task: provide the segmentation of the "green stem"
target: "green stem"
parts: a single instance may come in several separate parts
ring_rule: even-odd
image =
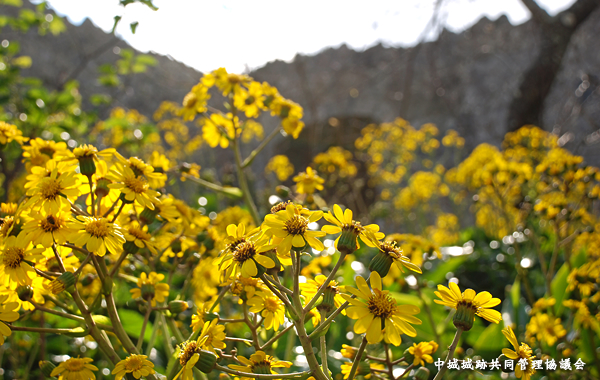
[[[413,363],[409,365],[405,370],[396,380],[400,380],[401,379],[411,371],[414,366],[414,363]],[[392,378],[393,380],[393,377]]]
[[[231,287],[231,285],[227,285],[226,287],[222,288],[217,298],[213,304],[212,304],[210,310],[209,308],[209,313],[212,313],[214,310],[220,303],[226,293]]]
[[[274,343],[286,333],[294,327],[293,323],[283,330],[275,335],[270,339],[261,347],[260,348],[261,351],[263,351]]]
[[[150,316],[153,310],[152,305],[151,307],[150,302],[147,302],[147,310],[145,314],[142,326],[138,340],[137,344],[136,345],[137,350],[141,352],[144,339],[145,333],[146,328],[149,321]]]
[[[323,371],[326,377],[331,380],[331,378],[329,374],[328,363],[328,358],[326,340],[325,334],[320,337],[320,345],[321,363]],[[323,322],[326,318],[326,314],[325,310],[320,310],[321,321]]]
[[[441,342],[439,334],[437,330],[437,325],[435,324],[429,304],[425,299],[423,295],[421,290],[420,285],[417,285],[417,291],[419,296],[423,302],[423,305],[425,310],[433,332],[435,336],[436,342],[441,345]]]
[[[257,208],[252,198],[245,174],[244,173],[244,169],[242,166],[241,157],[238,140],[237,136],[232,139],[232,148],[234,152],[235,162],[238,175],[238,180],[242,191],[242,195],[245,202],[251,214],[256,225],[260,225],[260,219]]]
[[[317,290],[315,295],[309,303],[305,306],[303,310],[303,315],[310,311],[320,296],[327,287],[336,274],[340,267],[344,261],[346,254],[341,251],[340,257],[338,261],[331,272],[321,286]]]
[[[367,344],[367,340],[365,335],[358,350],[349,374],[348,379],[349,380],[353,380],[356,374],[356,372],[358,368],[358,366],[361,361],[362,355],[366,348]]]
[[[272,131],[270,135],[261,142],[257,148],[252,151],[248,157],[244,160],[242,164],[242,168],[245,168],[252,164],[252,163],[256,157],[264,148],[268,143],[280,133],[282,129],[281,127],[277,127]]]
[[[441,380],[443,377],[448,368],[447,367],[448,361],[452,360],[453,356],[458,344],[461,335],[463,331],[462,327],[457,327],[457,330],[455,336],[451,345],[449,348],[449,351],[447,357],[444,362],[444,364],[435,377],[434,380]]]
[[[181,344],[184,340],[184,338],[179,329],[176,325],[173,319],[174,318],[166,318],[167,326],[168,324],[169,329],[175,338],[178,344]]]
[[[153,326],[152,333],[147,346],[145,353],[146,356],[149,356],[151,352],[152,348],[154,348],[154,346],[158,331],[160,322],[156,317]]]
[[[182,176],[187,179],[200,185],[208,189],[237,199],[241,198],[241,190],[236,187],[224,187],[202,179],[183,173]]]

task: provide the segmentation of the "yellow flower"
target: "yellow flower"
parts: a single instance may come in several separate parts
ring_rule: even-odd
[[[252,354],[249,359],[242,356],[237,357],[240,362],[245,365],[230,364],[229,368],[239,371],[248,373],[265,374],[278,374],[271,368],[291,368],[292,363],[288,361],[280,361],[276,360],[271,356],[266,354],[262,351],[256,351],[256,353]],[[241,377],[240,380],[252,380],[252,378],[245,377]]]
[[[206,336],[199,336],[196,341],[187,341],[181,344],[178,348],[179,352],[177,354],[180,364],[183,367],[173,380],[177,380],[181,376],[183,380],[194,380],[193,371],[194,367],[198,361],[202,353],[201,348],[204,344],[207,338]]]
[[[103,257],[108,251],[113,254],[118,254],[122,252],[122,246],[126,240],[123,235],[122,228],[116,224],[110,222],[105,218],[88,217],[84,216],[78,216],[70,226],[77,231],[70,236],[72,243],[80,247],[86,246],[87,250],[94,253],[98,256]]]
[[[226,348],[226,344],[224,342],[226,335],[225,331],[225,326],[217,324],[219,318],[215,318],[210,322],[206,322],[200,334],[200,337],[205,338],[202,348],[212,352],[216,354],[215,348],[222,349]]]
[[[149,184],[143,176],[135,174],[133,170],[127,167],[123,167],[119,168],[114,168],[107,177],[112,180],[118,182],[109,184],[108,187],[112,189],[116,189],[120,190],[125,199],[130,202],[136,201],[141,205],[153,210],[155,208],[154,204],[160,203],[159,199],[160,193],[149,188]]]
[[[317,275],[314,280],[310,279],[305,283],[302,283],[299,285],[302,296],[304,296],[307,302],[310,302],[316,294],[318,289],[321,287],[327,278],[326,276],[322,275]],[[328,302],[331,300],[325,298],[330,298],[325,296],[326,292],[330,293],[333,297],[333,305],[327,305],[332,307],[339,308],[344,302],[344,298],[341,296],[338,282],[332,279],[329,283],[324,293],[324,298],[324,302]],[[341,313],[345,315],[345,309]]]
[[[115,376],[115,380],[120,380],[125,377],[127,373],[132,373],[135,378],[139,379],[144,376],[155,373],[154,364],[148,360],[146,355],[131,354],[131,355],[124,359],[118,362],[115,367],[111,373]]]
[[[323,211],[310,211],[304,208],[299,209],[292,204],[288,204],[285,210],[278,211],[276,214],[270,214],[266,216],[263,225],[269,229],[266,231],[282,241],[277,242],[277,253],[281,255],[287,255],[292,248],[303,249],[307,244],[316,250],[321,251],[324,249],[324,244],[316,238],[325,236],[325,232],[308,230],[308,225],[321,219]]]
[[[500,312],[490,309],[502,302],[497,298],[493,298],[491,294],[486,291],[478,293],[471,289],[467,289],[462,293],[456,283],[450,281],[449,288],[442,285],[438,285],[438,290],[434,293],[442,300],[433,300],[437,303],[457,310],[458,311],[455,317],[460,314],[461,309],[469,310],[472,312],[471,325],[475,315],[477,315],[493,323],[498,323],[502,318]]]
[[[262,86],[259,82],[251,81],[247,87],[248,89],[241,88],[234,95],[234,106],[241,111],[245,112],[246,118],[255,118],[259,116],[261,110],[264,106],[263,101],[263,91]]]
[[[339,205],[334,204],[332,213],[331,209],[328,213],[323,214],[323,218],[334,225],[324,225],[321,230],[328,234],[333,234],[344,233],[344,231],[352,231],[356,237],[356,249],[360,248],[358,238],[371,247],[376,247],[376,241],[382,239],[385,235],[379,231],[379,225],[373,224],[362,226],[361,223],[353,220],[353,212],[349,209],[343,211]],[[339,235],[335,242],[336,249],[342,235]]]
[[[297,183],[297,192],[300,194],[305,194],[309,195],[314,193],[316,189],[317,190],[323,190],[324,179],[318,176],[316,172],[311,167],[307,167],[305,172],[301,172],[296,176],[292,179]]]
[[[61,363],[51,372],[51,376],[58,376],[58,380],[95,380],[96,378],[93,372],[98,370],[97,366],[92,365],[93,359],[89,358],[71,358]]]
[[[227,227],[228,236],[226,249],[223,252],[222,257],[216,260],[220,270],[225,270],[225,279],[229,279],[239,273],[244,277],[253,277],[259,274],[258,265],[263,267],[260,273],[264,273],[264,268],[271,268],[275,267],[275,262],[270,258],[261,254],[275,248],[267,243],[269,239],[258,229],[253,230],[246,234],[244,224],[237,225],[232,224]]]
[[[56,167],[51,171],[50,175],[40,179],[36,184],[30,187],[26,194],[31,197],[24,207],[26,208],[30,207],[36,209],[42,207],[46,214],[55,214],[62,210],[69,211],[72,203],[80,194],[78,187],[80,183],[75,172],[71,172],[59,173]]]
[[[22,131],[19,130],[15,125],[9,124],[3,121],[0,121],[0,144],[5,145],[13,141],[17,141],[21,146],[25,142],[30,139],[22,136]]]
[[[532,316],[527,326],[526,335],[531,341],[535,337],[539,341],[545,341],[552,348],[558,339],[564,337],[567,333],[562,324],[560,318],[552,318],[549,314],[539,314]]]
[[[289,160],[287,156],[283,155],[276,155],[271,158],[268,163],[265,169],[265,173],[275,173],[279,181],[286,181],[294,172],[294,167]]]
[[[381,276],[376,272],[372,272],[370,279],[372,290],[367,284],[364,278],[359,275],[356,279],[357,289],[346,285],[346,290],[355,295],[358,299],[345,295],[341,296],[352,305],[347,310],[347,315],[351,318],[357,320],[354,326],[354,333],[361,334],[366,333],[366,339],[371,344],[377,343],[384,339],[386,343],[390,343],[396,346],[401,345],[401,333],[412,337],[416,336],[416,330],[408,323],[421,324],[421,320],[413,316],[421,311],[415,305],[398,305],[387,290],[382,290]]]
[[[131,289],[132,298],[142,298],[146,299],[150,298],[152,307],[156,306],[157,301],[158,302],[162,303],[169,294],[169,285],[164,283],[159,283],[165,278],[164,274],[158,274],[155,272],[150,272],[148,276],[146,273],[141,273],[140,277],[137,282],[138,288]]]
[[[7,302],[9,297],[8,295],[0,295],[0,345],[4,344],[5,337],[10,336],[12,333],[11,329],[4,322],[13,322],[17,320],[20,316],[18,312],[19,308],[19,303],[15,302]]]
[[[4,242],[4,246],[0,255],[0,277],[4,284],[8,284],[9,288],[14,290],[19,285],[26,285],[31,284],[31,280],[37,276],[34,270],[29,263],[38,261],[44,258],[42,254],[45,248],[33,248],[30,241],[25,233],[20,233],[17,237],[13,236],[9,236]]]
[[[432,363],[433,359],[431,355],[438,349],[438,345],[434,340],[429,342],[421,342],[417,344],[413,342],[413,346],[409,347],[409,353],[414,355],[413,363],[408,363],[415,365],[413,366],[421,365],[421,366],[425,365],[424,360],[428,363]]]
[[[162,188],[165,184],[168,176],[164,173],[156,172],[152,166],[147,164],[142,160],[137,157],[131,157],[127,159],[117,153],[116,154],[117,158],[126,166],[132,170],[136,176],[144,176],[148,182],[150,188],[156,189],[157,188]]]
[[[192,88],[190,92],[184,97],[183,102],[183,108],[181,108],[179,113],[184,121],[189,121],[193,120],[197,113],[202,113],[207,110],[206,105],[211,96],[208,92],[208,87],[201,82]]]
[[[210,117],[201,119],[203,125],[202,130],[203,139],[213,148],[218,145],[225,150],[229,145],[229,141],[237,137],[241,131],[239,127],[239,120],[237,116],[234,118],[232,114],[228,113],[226,117],[220,114],[213,113]]]
[[[358,366],[354,377],[361,376],[367,380],[371,378],[372,376],[369,363],[365,361],[361,361]],[[343,376],[343,379],[348,379],[350,373],[354,362],[343,362],[341,365],[341,372]]]
[[[33,217],[33,219],[24,224],[22,231],[26,233],[33,244],[40,244],[46,248],[48,248],[52,246],[55,241],[59,245],[66,242],[70,236],[75,230],[71,228],[67,222],[70,215],[60,211],[55,214],[46,214],[43,212],[39,213],[33,212],[29,215]]]
[[[353,360],[356,355],[357,351],[357,348],[344,344],[343,343],[342,347],[341,351],[340,351],[343,357]]]
[[[284,322],[285,308],[281,300],[273,294],[264,290],[263,292],[258,292],[249,300],[247,302],[250,307],[249,311],[255,313],[260,313],[264,319],[265,328],[268,330],[272,328],[276,331]]]
[[[400,272],[404,272],[403,266],[404,267],[417,273],[422,273],[421,269],[416,265],[411,262],[410,258],[403,255],[403,249],[397,246],[395,241],[386,241],[380,242],[374,235],[371,240],[379,250],[379,254],[372,260],[369,266],[369,270],[376,270],[381,276],[385,277],[388,273],[391,264],[396,266]],[[367,231],[367,235],[373,235],[371,231]],[[380,265],[383,263],[387,263],[389,265]]]
[[[142,226],[137,222],[132,222],[124,231],[124,236],[127,242],[131,242],[135,245],[136,248],[141,249],[145,247],[153,254],[156,255],[158,254],[155,243],[152,238],[152,235],[148,233],[148,228],[146,225]],[[130,250],[136,250],[132,246]],[[130,244],[132,243],[125,243]]]
[[[59,156],[67,156],[71,154],[65,142],[55,142],[51,140],[44,140],[38,137],[29,141],[29,146],[23,146],[23,160],[26,164],[27,171],[36,166],[44,167],[46,163],[51,159],[56,158]]]
[[[507,326],[502,332],[514,348],[514,351],[507,348],[502,349],[503,354],[510,359],[517,360],[515,367],[515,376],[524,380],[529,380],[536,371],[533,368],[533,362],[532,364],[533,357],[531,348],[527,344],[523,343],[519,346],[518,341],[511,327]],[[525,359],[527,365],[523,370],[522,366],[518,362],[523,359]]]

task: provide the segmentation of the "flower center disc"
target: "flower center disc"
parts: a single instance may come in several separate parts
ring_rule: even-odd
[[[125,367],[128,371],[132,371],[137,370],[142,368],[142,359],[136,356],[131,356],[127,361],[125,365]]]
[[[285,222],[285,228],[289,234],[294,235],[303,235],[307,229],[308,224],[308,220],[303,217],[298,215],[294,215],[293,217]]]
[[[252,258],[256,253],[255,248],[253,243],[245,241],[236,246],[233,255],[235,260],[239,262],[243,262],[247,260]]]
[[[376,317],[380,317],[386,319],[392,314],[396,307],[395,303],[391,297],[387,294],[383,293],[376,289],[374,289],[375,295],[371,296],[368,302],[368,308],[371,313]]]
[[[136,239],[148,241],[151,239],[151,235],[138,228],[130,228],[128,232],[136,238]]]
[[[141,193],[145,192],[148,188],[148,184],[143,179],[139,177],[134,177],[136,178],[126,178],[124,181],[125,186],[130,189],[134,192],[137,193]]]
[[[275,312],[278,310],[279,306],[279,304],[276,299],[270,298],[266,298],[264,302],[265,309],[266,309],[271,312]]]
[[[50,178],[44,178],[41,188],[41,195],[43,199],[50,200],[54,200],[60,194],[61,188],[60,182],[56,179]]]
[[[59,220],[56,220],[58,219],[51,215],[41,221],[40,226],[45,232],[53,232],[59,229],[60,225]]]
[[[96,220],[89,223],[85,226],[85,231],[91,235],[96,237],[103,238],[109,235],[109,227],[107,221],[103,220]]]
[[[3,261],[4,265],[10,268],[14,269],[19,267],[24,258],[24,251],[22,248],[14,247],[10,247],[6,249],[3,257]]]
[[[84,367],[85,363],[83,359],[77,359],[73,358],[65,362],[65,366],[69,371],[78,372],[76,371],[80,371],[85,368]]]
[[[197,348],[197,344],[195,341],[191,341],[186,344],[181,353],[179,358],[181,366],[185,366],[189,360],[195,353]]]

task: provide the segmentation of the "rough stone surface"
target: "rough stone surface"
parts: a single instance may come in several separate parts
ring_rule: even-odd
[[[507,131],[506,118],[511,99],[516,95],[521,76],[537,54],[538,32],[532,21],[513,27],[504,16],[494,21],[483,18],[471,28],[459,34],[443,31],[437,40],[411,48],[388,48],[378,45],[359,53],[344,46],[326,50],[314,56],[298,56],[291,62],[273,61],[249,74],[256,79],[268,82],[280,89],[280,93],[304,106],[307,127],[299,139],[292,144],[290,139],[277,139],[269,153],[284,151],[292,157],[298,169],[307,164],[310,157],[334,144],[350,146],[362,127],[371,122],[391,121],[401,116],[416,126],[429,122],[437,124],[441,131],[456,129],[466,138],[468,149],[484,141],[498,146]],[[600,53],[598,36],[600,32],[600,11],[596,11],[575,33],[563,62],[563,66],[546,102],[543,118],[546,129],[557,131],[567,147],[584,156],[589,163],[600,166],[600,89]],[[97,82],[98,69],[102,64],[115,62],[118,58],[113,48],[130,48],[126,43],[103,32],[88,20],[79,26],[67,25],[67,32],[55,37],[50,35],[40,36],[33,30],[24,35],[4,29],[0,38],[20,41],[23,54],[32,56],[34,64],[25,74],[41,78],[48,87],[57,88],[80,67],[81,71],[76,75],[83,96],[104,92]],[[164,99],[180,102],[202,74],[168,57],[152,54],[158,61],[158,66],[130,77],[120,91],[114,94],[118,105],[136,109],[149,116]],[[338,118],[338,127],[332,127],[329,122],[330,118]],[[255,164],[257,168],[265,163],[259,160]],[[264,121],[268,130],[270,121]]]

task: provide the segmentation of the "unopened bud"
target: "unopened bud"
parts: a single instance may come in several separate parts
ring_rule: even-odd
[[[170,301],[168,305],[170,311],[174,314],[178,314],[188,309],[189,307],[188,303],[184,301],[178,300],[173,300],[175,301]]]
[[[39,367],[44,376],[48,377],[52,377],[52,372],[56,367],[54,364],[49,361],[45,361],[43,360],[39,362]]]
[[[109,194],[110,190],[109,186],[107,186],[113,182],[106,178],[101,178],[97,180],[96,184],[95,195],[98,197],[103,197]]]
[[[379,251],[377,255],[372,259],[369,265],[369,270],[377,272],[383,279],[387,275],[394,261],[392,257],[385,252]]]
[[[90,177],[94,174],[96,173],[96,166],[94,160],[94,156],[92,155],[86,155],[78,157],[78,159],[80,167],[80,173],[85,176]]]
[[[91,273],[89,273],[84,276],[80,278],[80,281],[83,286],[88,286],[95,280],[97,276]]]
[[[16,290],[18,297],[21,301],[27,301],[33,296],[33,292],[31,286],[27,285],[20,285],[22,286],[18,286]]]
[[[217,356],[211,352],[204,350],[200,350],[198,360],[195,365],[200,371],[207,374],[211,372],[214,368],[217,362]],[[271,374],[271,372],[268,373]]]
[[[73,272],[65,272],[50,283],[50,289],[53,294],[57,294],[63,291],[76,283],[76,278]]]
[[[417,380],[428,380],[430,376],[430,372],[428,368],[424,367],[420,367],[416,372],[414,376],[414,379]]]
[[[153,211],[147,207],[145,207],[143,211],[140,213],[139,218],[141,222],[147,225],[152,224],[155,220],[155,218],[159,211],[157,207],[155,207]]]

